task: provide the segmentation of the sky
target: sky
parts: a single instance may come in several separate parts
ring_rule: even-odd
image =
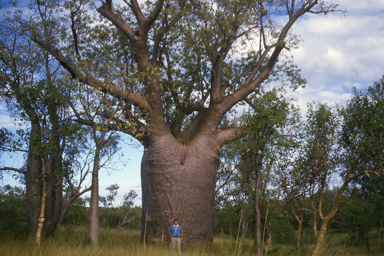
[[[346,16],[340,12],[323,15],[307,14],[299,19],[292,28],[292,32],[300,36],[302,40],[298,49],[293,50],[294,63],[302,69],[302,75],[307,81],[307,86],[288,93],[294,97],[296,103],[305,111],[307,103],[313,101],[327,102],[329,105],[344,104],[351,98],[353,87],[363,91],[384,75],[384,0],[339,0],[331,2],[340,4],[340,9],[348,11]],[[141,205],[140,170],[141,157],[143,152],[143,147],[136,148],[123,144],[123,159],[128,160],[125,167],[122,162],[117,164],[117,170],[110,173],[106,170],[102,170],[100,174],[100,195],[105,196],[109,193],[104,189],[111,184],[117,184],[121,187],[118,192],[117,201],[121,201],[123,195],[133,188],[139,195],[136,204]],[[0,104],[0,126],[15,130],[14,119],[10,118],[4,104]],[[11,158],[7,155],[0,160],[0,165],[4,163],[18,167],[23,164],[20,156]],[[0,181],[0,185],[16,183],[11,176],[5,174]],[[90,186],[90,181],[86,184]]]

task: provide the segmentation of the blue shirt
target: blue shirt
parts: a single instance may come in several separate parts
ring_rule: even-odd
[[[170,231],[171,231],[173,237],[181,237],[181,234],[180,233],[182,230],[181,226],[179,224],[178,226],[172,225],[169,230]]]

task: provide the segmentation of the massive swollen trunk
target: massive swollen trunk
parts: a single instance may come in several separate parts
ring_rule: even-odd
[[[201,135],[193,140],[186,143],[180,143],[170,134],[153,139],[146,148],[142,159],[141,174],[143,199],[142,220],[143,227],[142,234],[142,238],[149,242],[161,241],[163,235],[168,238],[167,232],[176,217],[179,222],[184,231],[183,247],[194,243],[212,241],[213,237],[214,213],[214,193],[216,178],[216,167],[219,155],[220,148],[213,135]]]

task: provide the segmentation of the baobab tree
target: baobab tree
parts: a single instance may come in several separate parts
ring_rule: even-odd
[[[33,0],[32,11],[24,14],[15,13],[13,20],[22,26],[31,39],[54,57],[68,73],[69,77],[81,85],[89,87],[109,95],[115,103],[113,112],[104,111],[99,114],[111,121],[109,128],[124,132],[140,140],[145,148],[141,168],[143,202],[143,235],[146,241],[161,240],[173,218],[179,218],[186,234],[186,243],[211,241],[213,236],[214,196],[217,164],[222,146],[236,136],[241,136],[235,124],[222,125],[223,118],[240,103],[264,85],[279,78],[296,88],[305,82],[299,75],[299,71],[290,58],[289,49],[297,45],[296,37],[289,32],[294,23],[305,13],[319,14],[335,11],[338,6],[314,0],[288,1],[237,0],[233,1],[182,1],[162,0],[140,4],[135,0],[118,3],[107,0],[99,4],[87,0],[55,1]],[[281,27],[272,20],[277,15],[284,15],[286,23]],[[42,33],[39,28],[45,24],[51,25],[50,33]],[[46,9],[50,10],[43,19],[34,14]]]

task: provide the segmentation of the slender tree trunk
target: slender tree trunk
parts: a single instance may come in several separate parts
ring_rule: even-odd
[[[316,241],[315,246],[311,254],[312,256],[316,256],[319,252],[324,241],[324,240],[326,233],[328,225],[330,219],[325,218],[322,222],[321,225],[321,227],[318,233],[318,237]]]
[[[45,165],[44,163],[45,168],[43,176],[43,180],[41,201],[40,212],[39,220],[36,235],[36,242],[39,247],[41,243],[41,238],[45,221],[45,214],[46,198],[47,190],[46,171],[48,168],[48,162],[46,158],[45,163]]]
[[[229,226],[229,230],[230,236],[232,239],[232,221],[230,221]]]
[[[272,247],[272,242],[271,227],[270,228],[271,224],[269,221],[268,224],[266,228],[266,251],[270,250]]]
[[[63,204],[63,189],[62,191],[63,183],[62,162],[62,152],[60,148],[57,153],[57,158],[55,176],[54,196],[53,217],[53,225],[56,227],[59,221],[61,215]],[[60,147],[60,142],[59,145]]]
[[[317,214],[315,206],[313,200],[311,200],[312,207],[313,211],[313,215],[314,223],[313,227],[314,235],[315,239],[317,239]]]
[[[99,163],[99,148],[97,147],[94,159],[94,162],[92,176],[91,196],[90,203],[89,215],[88,238],[90,239],[91,243],[95,245],[99,243],[100,230],[99,215],[99,185],[98,181]]]
[[[261,176],[261,172],[260,170],[256,170],[256,174],[255,195],[254,203],[255,219],[255,239],[254,243],[255,247],[255,254],[258,255],[262,255],[262,244],[261,225],[261,221],[260,200],[260,190]]]
[[[298,221],[298,226],[297,235],[296,248],[299,253],[300,248],[301,238],[302,229],[302,225],[303,221],[299,220]]]
[[[318,237],[316,241],[314,249],[313,249],[311,254],[312,256],[316,256],[318,253],[321,247],[324,240],[328,225],[329,221],[334,217],[338,209],[338,206],[341,200],[343,193],[347,187],[349,182],[354,179],[350,178],[344,181],[344,183],[340,188],[335,199],[332,209],[326,217],[324,217],[322,210],[322,192],[324,188],[325,180],[325,178],[323,178],[322,185],[319,197],[319,215],[321,219],[321,228],[318,234]],[[347,176],[350,175],[348,171]],[[359,176],[353,176],[355,178]]]
[[[142,227],[146,226],[144,222],[147,218],[146,232],[142,228],[142,238],[149,242],[161,241],[162,234],[161,230],[168,230],[174,219],[178,218],[181,225],[184,231],[183,248],[189,244],[212,241],[213,237],[214,217],[214,194],[216,178],[216,166],[220,149],[215,140],[210,136],[200,136],[194,140],[188,143],[181,143],[175,140],[172,135],[166,135],[152,142],[147,145],[142,161],[141,174],[143,199],[142,204]]]
[[[29,220],[29,225],[30,229],[34,232],[37,230],[38,224],[40,206],[41,192],[42,194],[41,186],[42,188],[41,178],[42,180],[41,174],[42,175],[41,171],[43,167],[41,157],[36,155],[35,150],[35,146],[36,146],[34,142],[39,134],[39,127],[38,123],[31,122],[31,126],[29,148],[27,164],[27,168],[25,176],[26,180],[26,195],[27,213]]]
[[[243,213],[242,228],[242,241],[245,242],[246,242],[246,238],[247,234],[248,223],[245,219],[245,217]]]
[[[300,244],[301,240],[302,226],[303,220],[301,212],[298,213],[300,214],[297,214],[295,210],[293,201],[292,200],[289,195],[290,200],[291,210],[293,215],[298,223],[298,228],[296,236],[296,248],[299,254],[300,252]],[[298,210],[300,211],[300,209]]]
[[[346,186],[342,186],[342,187],[339,191],[338,195],[336,199],[333,207],[330,213],[325,217],[323,219],[321,223],[321,227],[319,232],[318,233],[318,237],[316,241],[315,246],[311,254],[312,256],[316,256],[321,248],[322,244],[323,244],[327,229],[329,221],[334,217],[337,211],[338,205],[340,201],[341,197],[342,194],[345,189]]]
[[[59,220],[57,224],[57,227],[55,228],[59,229],[64,218],[66,214],[67,210],[71,204],[75,199],[76,198],[70,198],[66,203],[64,206],[59,218]]]

